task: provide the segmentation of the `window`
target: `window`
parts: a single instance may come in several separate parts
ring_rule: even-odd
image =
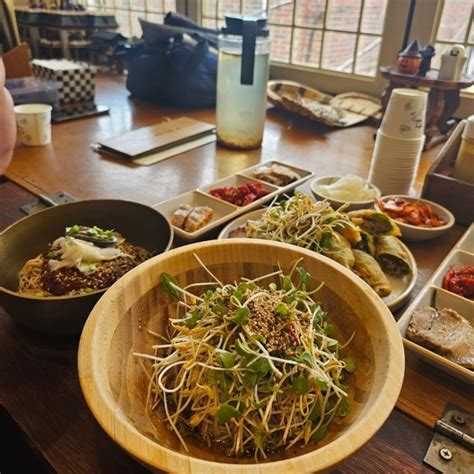
[[[266,13],[272,36],[272,49],[271,58],[273,62],[329,71],[373,77],[377,74],[384,21],[387,7],[387,0],[202,0],[201,5],[201,20],[203,25],[209,27],[221,27],[224,23],[224,15],[229,13],[256,14]]]
[[[433,38],[434,45],[436,49],[436,54],[433,60],[432,68],[439,69],[441,55],[446,52],[455,44],[462,44],[466,47],[467,59],[464,71],[469,75],[474,75],[474,25],[473,21],[474,9],[474,4],[473,0],[441,0],[440,14],[434,29]]]
[[[143,18],[158,23],[162,23],[167,12],[172,11],[176,11],[176,0],[86,0],[85,4],[90,11],[99,10],[114,14],[117,21],[120,27],[120,33],[126,36],[141,36],[141,29],[137,18]]]
[[[141,36],[141,30],[137,21],[140,16],[161,24],[167,11],[178,11],[204,26],[218,29],[224,25],[224,14],[266,14],[272,35],[272,61],[270,74],[272,79],[290,79],[333,93],[354,90],[379,95],[387,83],[378,73],[379,65],[394,65],[401,47],[409,9],[410,0],[85,0],[86,5],[91,9],[105,10],[115,14],[122,34]],[[457,43],[465,44],[468,56],[465,72],[474,76],[474,47],[473,0],[417,0],[409,40],[417,38],[423,47],[430,42],[436,46],[436,54],[432,62],[432,68],[439,68],[441,54]],[[461,115],[467,114],[464,99],[461,103]]]

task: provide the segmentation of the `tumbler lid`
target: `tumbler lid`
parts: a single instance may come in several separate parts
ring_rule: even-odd
[[[252,22],[256,22],[256,37],[266,37],[269,35],[269,31],[267,27],[267,19],[265,15],[225,15],[225,20],[226,24],[221,30],[222,33],[231,35],[242,36],[244,35],[244,23]]]

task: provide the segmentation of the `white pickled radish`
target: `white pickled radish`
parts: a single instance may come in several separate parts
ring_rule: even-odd
[[[323,184],[318,185],[318,192],[322,195],[326,197],[343,201],[360,201],[371,200],[376,196],[376,192],[365,179],[355,175],[348,175],[338,179],[335,183],[325,185]]]

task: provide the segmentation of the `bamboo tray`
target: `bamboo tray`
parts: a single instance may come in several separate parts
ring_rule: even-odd
[[[348,127],[361,122],[371,117],[377,119],[381,118],[382,105],[379,99],[369,95],[356,92],[350,92],[332,96],[296,82],[290,81],[275,80],[268,83],[267,90],[267,97],[272,104],[333,127]]]

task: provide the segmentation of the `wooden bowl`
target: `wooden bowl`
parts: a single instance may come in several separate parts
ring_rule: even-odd
[[[78,355],[79,378],[86,401],[101,426],[118,444],[141,462],[151,467],[179,473],[279,473],[316,471],[330,468],[352,454],[371,438],[389,416],[399,394],[404,372],[404,356],[401,339],[393,317],[380,298],[358,277],[329,259],[310,251],[286,244],[261,240],[232,239],[199,243],[176,249],[151,259],[131,271],[113,285],[94,308],[86,323],[81,337]],[[253,459],[230,458],[202,445],[191,443],[189,453],[183,449],[173,432],[158,421],[157,432],[152,431],[147,420],[145,404],[148,382],[140,362],[133,352],[151,353],[151,346],[157,339],[149,334],[148,330],[163,334],[167,325],[168,304],[172,304],[159,283],[160,273],[165,272],[175,276],[181,285],[209,279],[192,254],[197,255],[217,277],[226,282],[237,280],[240,276],[253,277],[260,276],[276,269],[278,262],[284,271],[288,271],[296,259],[303,257],[303,266],[313,276],[313,283],[326,282],[317,298],[328,311],[341,339],[345,340],[355,331],[351,347],[359,368],[351,378],[350,400],[351,412],[347,417],[333,423],[327,435],[318,445],[284,452],[257,465]]]
[[[17,323],[37,331],[60,334],[76,334],[80,332],[89,313],[105,290],[98,291],[78,296],[39,297],[22,295],[17,292],[19,271],[27,260],[33,258],[46,249],[49,244],[64,233],[66,227],[76,224],[93,226],[94,225],[107,229],[114,229],[124,235],[128,241],[158,254],[169,249],[173,239],[173,231],[169,222],[161,213],[148,206],[133,202],[118,200],[90,200],[69,203],[47,209],[22,219],[13,224],[0,233],[0,303]]]

